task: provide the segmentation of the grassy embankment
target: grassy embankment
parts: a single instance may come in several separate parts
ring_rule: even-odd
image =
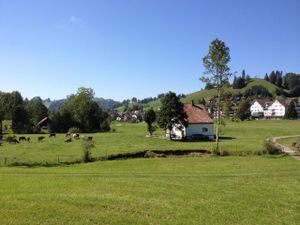
[[[160,138],[146,138],[146,125],[143,123],[139,124],[117,123],[113,123],[112,126],[117,132],[99,133],[91,134],[95,141],[96,148],[92,150],[92,156],[95,157],[111,155],[121,153],[126,153],[137,152],[147,150],[192,150],[197,149],[212,150],[213,142],[181,142],[171,141],[163,139],[164,133],[163,129],[155,132]],[[282,120],[276,121],[257,121],[235,122],[227,122],[226,126],[222,128],[223,132],[222,136],[225,138],[221,140],[221,150],[226,150],[230,152],[255,152],[263,150],[263,142],[268,137],[299,134],[300,121],[292,121]],[[64,143],[64,134],[58,134],[56,138],[47,138],[39,143],[37,140],[37,135],[30,135],[32,143],[23,142],[19,144],[5,144],[0,147],[0,165],[4,165],[5,159],[7,164],[15,162],[34,162],[41,163],[46,162],[50,163],[75,161],[81,159],[82,151],[81,141],[74,140],[72,143]]]

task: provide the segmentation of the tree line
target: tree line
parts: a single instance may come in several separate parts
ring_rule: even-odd
[[[41,132],[41,128],[38,124],[41,120],[47,117],[49,122],[49,132],[67,132],[70,128],[75,127],[84,132],[110,131],[110,115],[100,107],[94,99],[94,91],[89,88],[79,88],[76,94],[70,95],[57,111],[50,113],[40,97],[35,97],[30,100],[23,98],[19,91],[15,91],[8,93],[0,92],[0,131],[2,135],[3,127],[2,125],[4,120],[11,120],[11,128],[14,133],[37,133]]]

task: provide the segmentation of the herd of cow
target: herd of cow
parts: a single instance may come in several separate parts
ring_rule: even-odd
[[[4,141],[5,141],[12,144],[17,144],[23,141],[31,142],[31,138],[27,136],[18,136],[20,137],[12,136],[11,138],[11,136],[4,138],[4,137],[0,135],[0,147]],[[90,136],[87,137],[78,133],[73,133],[67,132],[69,133],[66,133],[64,142],[72,142],[72,139],[76,139],[78,140],[80,139],[88,141],[92,141],[94,137]],[[38,136],[37,139],[38,143],[39,142],[45,139],[47,137],[45,136]],[[56,133],[50,133],[49,136],[49,138],[54,138],[56,137]]]

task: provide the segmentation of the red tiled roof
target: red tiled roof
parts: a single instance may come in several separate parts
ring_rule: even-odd
[[[187,118],[189,123],[191,124],[204,123],[213,123],[213,121],[210,117],[208,113],[203,105],[195,104],[196,105],[189,104],[185,104],[184,107],[184,109],[186,113],[188,118]]]

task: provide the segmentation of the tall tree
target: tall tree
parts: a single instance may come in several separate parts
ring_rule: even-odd
[[[173,92],[168,92],[161,100],[162,105],[161,106],[158,116],[158,123],[160,127],[165,129],[165,130],[170,132],[170,139],[172,139],[171,132],[172,128],[177,125],[179,126],[177,127],[183,129],[183,127],[187,127],[188,124],[187,120],[187,116],[184,110],[183,103],[181,102],[179,97]]]
[[[154,110],[152,109],[154,108],[151,108],[145,112],[144,116],[144,120],[147,124],[147,129],[149,133],[149,135],[152,135],[152,133],[154,130],[154,129],[152,125],[155,121],[156,119],[156,114]]]
[[[242,120],[242,121],[249,118],[251,114],[250,109],[250,105],[248,101],[242,100],[238,106],[236,115],[238,119]]]
[[[288,107],[284,117],[287,119],[293,119],[297,118],[297,112],[295,108],[295,102],[293,101],[291,101]]]
[[[228,82],[229,77],[231,76],[230,69],[228,65],[230,61],[230,49],[226,46],[224,42],[218,39],[214,39],[211,43],[209,47],[209,51],[207,55],[203,59],[203,64],[205,68],[205,71],[203,75],[200,80],[208,84],[208,83],[212,84],[216,87],[217,91],[217,110],[216,133],[216,144],[215,149],[216,153],[219,153],[219,145],[220,125],[221,121],[220,114],[220,101],[222,94],[222,85]]]

